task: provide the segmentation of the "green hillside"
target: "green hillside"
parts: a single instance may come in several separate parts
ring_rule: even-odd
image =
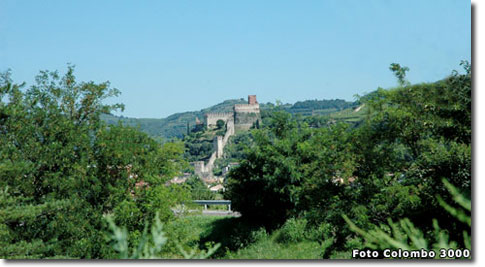
[[[194,126],[196,117],[203,122],[204,114],[214,112],[232,112],[234,104],[242,104],[248,101],[242,98],[238,99],[226,100],[223,102],[199,111],[191,111],[173,114],[165,118],[129,118],[121,116],[105,115],[101,118],[109,124],[116,124],[120,121],[127,126],[140,127],[141,131],[145,132],[151,136],[157,138],[169,139],[174,138],[182,138],[187,131],[187,122],[191,128]],[[284,104],[280,106],[283,110],[293,114],[300,114],[304,116],[323,115],[330,115],[334,113],[345,112],[341,116],[349,115],[354,116],[351,109],[356,107],[357,103],[338,99],[334,100],[311,100],[299,101],[294,104]],[[261,110],[266,110],[275,106],[271,102],[264,104],[260,104]]]
[[[338,99],[333,100],[313,100],[299,101],[286,110],[293,114],[300,114],[305,116],[318,115],[324,115],[350,108],[356,105],[354,102],[349,102],[344,100]]]
[[[168,139],[175,138],[181,138],[187,132],[187,122],[192,127],[195,123],[195,119],[198,118],[202,121],[205,113],[216,112],[230,112],[235,104],[247,103],[245,99],[232,99],[198,111],[191,111],[173,114],[165,118],[155,119],[157,118],[129,118],[121,116],[106,115],[101,118],[109,124],[115,124],[119,121],[126,125],[137,127],[139,126],[141,130],[153,137],[160,137]]]

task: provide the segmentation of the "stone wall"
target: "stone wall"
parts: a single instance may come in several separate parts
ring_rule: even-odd
[[[226,125],[226,131],[224,137],[218,136],[214,137],[214,151],[211,155],[206,165],[204,161],[193,162],[195,173],[197,175],[202,179],[207,182],[213,179],[213,171],[215,160],[222,157],[224,148],[230,137],[236,133],[236,131],[244,131],[250,129],[257,121],[261,122],[260,112],[260,108],[255,95],[248,95],[248,104],[238,104],[234,105],[232,113],[209,113],[205,114],[205,122],[207,127],[215,127],[218,120],[223,120]]]
[[[223,147],[224,149],[223,141],[223,137],[221,136],[216,136],[214,139],[214,150],[216,154],[216,158],[221,158],[223,154]]]
[[[230,112],[225,112],[227,113],[209,113],[205,114],[205,122],[207,127],[215,127],[218,120],[223,120],[226,124],[228,120],[233,120],[233,118],[234,114]]]
[[[259,104],[235,104],[234,107],[234,112],[237,113],[260,113],[260,109]]]
[[[260,111],[259,104],[238,104],[234,106],[234,122],[236,131],[241,131],[250,129],[257,121],[261,122]]]
[[[227,123],[226,127],[227,129],[223,139],[223,146],[225,146],[227,144],[229,137],[235,134],[234,126],[234,122],[233,120],[229,120]]]

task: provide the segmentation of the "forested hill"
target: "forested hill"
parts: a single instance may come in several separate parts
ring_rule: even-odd
[[[173,114],[165,118],[129,118],[121,116],[107,115],[102,116],[103,120],[110,124],[115,124],[121,120],[126,125],[137,127],[139,126],[141,131],[145,132],[153,137],[159,137],[168,139],[176,137],[180,138],[186,133],[187,122],[193,127],[196,118],[203,121],[205,113],[216,112],[231,112],[234,104],[242,104],[248,101],[242,98],[238,99],[226,100],[221,103],[215,105],[198,111],[191,111]],[[324,115],[357,106],[355,102],[351,102],[339,99],[334,100],[311,100],[299,101],[294,104],[282,104],[283,109],[293,114],[312,115]],[[271,103],[260,104],[261,109],[266,109],[275,105]]]
[[[296,103],[287,109],[287,111],[293,114],[312,115],[322,115],[331,113],[339,111],[353,107],[358,104],[355,102],[350,102],[340,99],[333,100],[309,100],[296,102]]]
[[[231,100],[227,100],[213,106],[197,111],[190,111],[173,114],[165,118],[129,118],[121,116],[120,117],[111,115],[105,115],[101,118],[110,124],[114,124],[121,120],[126,125],[137,127],[139,126],[141,131],[145,132],[153,137],[160,137],[168,139],[175,137],[181,138],[186,132],[187,122],[192,126],[195,124],[195,119],[198,118],[202,121],[205,113],[216,112],[230,112],[235,104],[247,103],[247,101],[243,99],[235,99]]]

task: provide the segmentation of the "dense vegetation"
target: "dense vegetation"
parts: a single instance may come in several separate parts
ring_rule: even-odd
[[[0,81],[0,221],[0,257],[5,258],[222,258],[228,259],[255,258],[289,259],[310,258],[351,258],[352,249],[373,249],[396,248],[408,249],[471,248],[471,66],[463,61],[464,73],[453,72],[450,76],[434,83],[410,84],[406,79],[407,68],[394,63],[390,68],[396,75],[400,86],[389,90],[379,89],[353,103],[338,100],[298,102],[294,105],[264,104],[261,126],[232,137],[225,149],[225,157],[216,161],[216,170],[235,162],[227,180],[225,198],[231,199],[233,208],[242,214],[241,218],[189,216],[182,211],[194,199],[218,199],[197,176],[190,176],[184,184],[169,184],[169,180],[189,169],[188,161],[206,159],[212,151],[211,139],[225,131],[221,122],[216,129],[208,130],[201,126],[188,128],[186,118],[173,119],[171,123],[183,125],[182,141],[159,142],[153,138],[162,136],[158,127],[149,135],[141,131],[144,126],[132,128],[138,122],[109,116],[112,111],[123,108],[121,104],[105,105],[102,100],[120,94],[107,83],[77,82],[71,66],[62,77],[56,72],[41,71],[30,88],[11,81],[10,72],[2,73]],[[210,111],[221,111],[243,99],[225,102]],[[172,209],[182,210],[181,216],[175,216]]]
[[[182,143],[168,143],[161,145],[138,130],[120,125],[107,127],[100,119],[100,115],[122,107],[122,105],[103,105],[102,100],[119,94],[118,90],[110,88],[109,83],[76,82],[73,72],[73,68],[69,67],[67,73],[61,77],[55,72],[42,71],[36,78],[36,84],[25,90],[22,85],[11,82],[9,71],[1,75],[0,84],[0,258],[110,258],[115,256],[114,251],[106,240],[107,223],[103,218],[111,213],[115,222],[129,228],[133,242],[129,245],[134,247],[137,237],[143,230],[145,220],[152,220],[157,212],[162,222],[174,218],[170,208],[188,197],[188,192],[179,186],[165,186],[166,181],[178,173],[186,164],[182,157],[183,147]]]
[[[331,124],[327,127],[314,128],[285,112],[275,112],[263,129],[253,131],[254,143],[239,166],[231,171],[226,198],[232,199],[234,208],[240,211],[248,223],[264,226],[269,232],[285,225],[290,220],[304,220],[307,231],[320,231],[319,242],[325,242],[327,251],[323,257],[349,257],[350,248],[365,248],[364,240],[348,226],[353,222],[354,229],[372,230],[376,226],[384,227],[384,233],[390,233],[388,220],[397,221],[406,218],[424,233],[424,239],[430,243],[439,241],[433,232],[433,219],[437,220],[440,227],[447,229],[451,239],[456,241],[455,246],[464,248],[469,246],[470,225],[454,218],[449,210],[441,206],[454,202],[443,181],[449,181],[465,200],[471,198],[471,80],[470,65],[464,61],[465,74],[454,73],[445,79],[434,83],[410,85],[397,67],[393,66],[401,86],[391,90],[379,89],[369,97],[360,100],[367,106],[367,117],[357,128],[344,123]],[[465,210],[462,217],[470,213]]]
[[[290,113],[294,114],[309,115],[321,115],[354,107],[356,106],[356,103],[350,102],[344,100],[338,99],[333,100],[311,100],[301,101],[297,102],[289,108],[285,109]]]

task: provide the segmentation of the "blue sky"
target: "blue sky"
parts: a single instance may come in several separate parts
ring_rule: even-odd
[[[471,1],[461,0],[378,0],[228,1],[217,0],[171,1],[80,1],[49,0],[41,1],[1,0],[0,5],[0,71],[12,69],[14,81],[31,82],[40,69],[65,71],[67,62],[76,65],[76,75],[79,80],[109,81],[123,93],[117,100],[127,106],[123,116],[160,118],[178,112],[202,109],[227,99],[246,98],[248,94],[257,94],[259,102],[273,102],[277,99],[289,103],[309,99],[340,99],[353,100],[354,95],[372,91],[379,86],[387,88],[398,84],[388,68],[391,63],[396,62],[411,68],[407,78],[413,83],[439,80],[459,68],[460,59],[471,60]]]

